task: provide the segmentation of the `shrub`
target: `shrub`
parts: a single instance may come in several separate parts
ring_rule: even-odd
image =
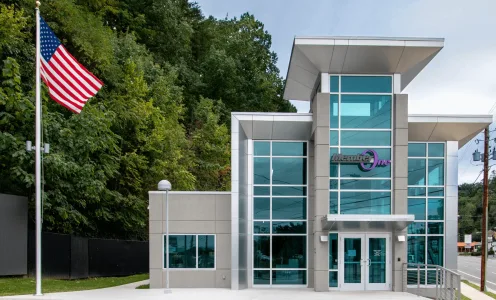
[[[481,256],[481,252],[479,251],[475,251],[477,252],[473,252],[472,251],[471,256]]]

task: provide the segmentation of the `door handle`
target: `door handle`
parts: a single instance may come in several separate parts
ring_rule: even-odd
[[[370,266],[371,264],[371,259],[370,258],[366,260],[368,260],[368,262],[367,266]]]

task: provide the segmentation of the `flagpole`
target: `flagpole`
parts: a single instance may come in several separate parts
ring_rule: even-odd
[[[35,191],[36,205],[36,292],[35,296],[42,296],[42,285],[41,278],[42,280],[41,259],[41,239],[42,219],[41,209],[42,211],[41,202],[41,116],[42,113],[41,108],[40,63],[40,19],[39,6],[41,5],[40,1],[36,1],[36,64],[36,88],[35,107],[36,111],[35,122],[35,185],[36,193]]]

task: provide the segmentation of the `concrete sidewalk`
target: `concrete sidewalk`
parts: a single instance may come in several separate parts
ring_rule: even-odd
[[[411,300],[428,299],[407,293],[386,292],[382,291],[356,292],[314,292],[313,289],[249,289],[237,291],[226,289],[173,289],[171,294],[164,294],[164,289],[144,289],[138,290],[134,288],[141,284],[146,284],[146,281],[122,286],[102,289],[74,292],[54,293],[45,295],[41,297],[30,296],[20,296],[0,297],[0,299],[57,299],[61,300],[72,299],[77,300],[82,299],[101,300],[105,299],[140,300],[153,300],[157,299],[178,300],[196,300],[200,298],[204,300],[290,300],[294,299],[317,300],[362,300],[365,298],[368,300],[391,300],[395,299],[404,300]]]
[[[494,300],[494,299],[472,287],[462,282],[461,285],[461,290],[462,294],[469,298],[473,300]]]

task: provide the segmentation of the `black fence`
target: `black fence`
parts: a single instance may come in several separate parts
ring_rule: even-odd
[[[91,277],[124,276],[149,272],[149,244],[145,241],[136,241],[104,239],[86,238],[62,234],[46,233],[42,233],[42,270],[43,276],[47,277],[65,279],[74,279]],[[28,273],[33,276],[35,272],[36,261],[35,258],[35,231],[29,231],[28,244]]]

